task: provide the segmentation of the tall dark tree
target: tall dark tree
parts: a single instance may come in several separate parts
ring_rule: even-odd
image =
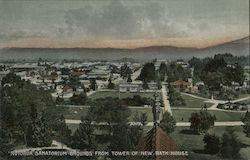
[[[127,82],[132,82],[131,74],[129,74],[128,77]]]
[[[176,125],[176,121],[174,120],[173,116],[171,116],[169,112],[165,112],[163,115],[163,117],[161,121],[160,120],[160,125],[159,125],[166,133],[170,133],[174,131]]]
[[[111,150],[115,151],[119,151],[130,150],[132,146],[130,137],[130,133],[129,126],[126,124],[122,124],[124,123],[116,125],[113,128],[113,132],[111,140],[110,149]]]
[[[223,158],[229,158],[231,159],[236,158],[238,157],[238,153],[240,149],[240,143],[238,139],[233,130],[229,129],[227,129],[225,133],[222,135],[222,139],[221,154]]]
[[[247,137],[250,137],[250,114],[248,110],[247,111],[245,114],[244,118],[242,118],[242,122],[246,125],[243,125],[244,132],[246,133]]]
[[[52,142],[51,131],[46,124],[46,123],[43,117],[39,117],[37,113],[36,107],[32,106],[31,109],[31,115],[30,115],[32,120],[32,124],[29,126],[27,134],[27,145],[33,147],[43,147],[50,146]]]
[[[156,75],[156,73],[154,63],[146,63],[143,67],[139,76],[138,79],[146,82],[155,81]]]
[[[142,88],[145,90],[149,89],[148,83],[145,81],[143,81]]]
[[[54,122],[58,124],[54,125],[56,126],[54,129],[56,132],[55,138],[56,136],[59,140],[61,142],[67,145],[71,145],[71,139],[72,141],[71,135],[71,131],[68,127],[65,122],[65,119],[63,115],[61,115],[60,118],[57,118],[59,119]]]
[[[94,90],[94,92],[97,88],[97,84],[95,79],[91,79],[90,82],[90,89]]]
[[[120,72],[121,77],[123,77],[124,78],[129,76],[132,72],[132,70],[128,67],[126,63],[121,67]]]
[[[167,65],[165,63],[161,63],[159,68],[160,78],[161,82],[162,80],[163,82],[166,75],[167,71]]]
[[[220,138],[214,135],[208,134],[206,134],[203,139],[203,140],[205,144],[204,148],[207,152],[211,154],[215,154],[219,152],[220,150]]]
[[[114,89],[115,88],[115,84],[112,82],[111,77],[110,77],[108,81],[108,89]]]
[[[82,150],[92,150],[96,148],[96,142],[94,132],[94,127],[91,123],[91,121],[90,119],[86,119],[82,118],[81,120],[81,124],[80,122],[79,127],[75,132],[72,137],[72,143],[71,147],[74,148]]]

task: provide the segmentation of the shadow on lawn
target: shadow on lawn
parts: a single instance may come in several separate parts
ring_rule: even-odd
[[[185,130],[181,130],[180,133],[183,134],[188,134],[189,135],[194,134],[192,130],[188,129],[183,129]]]
[[[207,150],[201,149],[196,149],[198,150],[194,150],[193,149],[194,153],[203,154],[211,154],[206,151]]]

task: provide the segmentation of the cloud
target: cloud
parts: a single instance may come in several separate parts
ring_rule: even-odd
[[[44,33],[40,32],[33,33],[26,31],[17,31],[9,33],[4,32],[0,32],[0,42],[9,42],[15,40],[30,38],[44,38],[47,36]]]
[[[120,1],[115,1],[101,7],[97,7],[90,5],[86,6],[83,8],[74,9],[67,11],[64,17],[67,25],[64,29],[60,28],[60,33],[64,33],[67,35],[73,36],[80,35],[88,37],[94,37],[98,38],[102,37],[111,38],[125,39],[134,38],[146,38],[167,37],[181,37],[188,34],[181,30],[177,23],[173,21],[173,19],[168,16],[166,8],[161,6],[157,3],[144,3],[137,5],[131,6],[130,4],[129,6],[125,4]]]

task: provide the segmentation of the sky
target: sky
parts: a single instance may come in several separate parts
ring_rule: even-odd
[[[249,0],[0,0],[0,48],[11,47],[48,48],[71,48],[76,47],[99,48],[113,47],[114,48],[135,48],[149,46],[164,46],[191,47],[202,48],[227,42],[249,36]]]

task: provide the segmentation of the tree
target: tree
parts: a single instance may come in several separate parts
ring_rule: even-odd
[[[210,154],[215,154],[219,152],[220,150],[220,138],[214,135],[208,134],[206,134],[203,139],[203,140],[205,144],[204,148],[205,148],[206,151]]]
[[[154,63],[146,63],[143,67],[139,76],[138,79],[144,81],[142,82],[146,82],[155,81],[156,75]]]
[[[97,84],[95,79],[91,79],[90,82],[90,90],[91,88],[94,92],[97,88]]]
[[[173,116],[171,116],[169,112],[165,112],[163,115],[163,119],[160,121],[160,125],[159,126],[167,133],[172,133],[174,130],[176,125],[176,121],[174,120]]]
[[[145,125],[147,121],[147,113],[140,113],[139,115],[138,111],[136,111],[133,117],[133,121],[136,122],[141,122],[143,126],[144,125]]]
[[[92,150],[96,148],[96,142],[94,132],[94,127],[91,123],[91,119],[84,119],[82,116],[81,120],[81,124],[80,122],[79,127],[75,132],[72,137],[72,143],[71,147],[74,148],[82,150],[86,149],[88,150]]]
[[[124,77],[128,77],[132,72],[130,68],[128,67],[126,63],[121,67],[120,72],[121,77],[126,78]]]
[[[27,136],[27,145],[33,147],[43,147],[50,146],[52,142],[51,134],[50,130],[47,126],[42,116],[41,118],[40,118],[37,113],[36,107],[32,106],[31,109],[31,115],[30,115],[32,119],[32,124],[29,126]]]
[[[49,92],[39,89],[28,81],[21,80],[21,78],[12,73],[5,76],[2,82],[3,87],[0,87],[0,94],[1,92],[0,100],[0,104],[1,130],[5,131],[9,136],[11,140],[2,145],[10,146],[8,145],[14,146],[21,143],[26,145],[28,140],[32,140],[28,143],[31,145],[38,146],[45,146],[49,145],[51,135],[56,132],[55,127],[60,116],[60,114],[63,110],[63,108],[55,105]],[[36,118],[32,118],[31,114],[32,115],[37,115]],[[30,109],[35,106],[35,111]],[[5,86],[3,84],[11,84]],[[33,138],[34,144],[32,141]]]
[[[243,125],[244,132],[246,133],[247,137],[250,137],[250,114],[248,110],[247,111],[245,115],[243,119],[242,117],[242,122],[246,125]]]
[[[184,105],[184,106],[186,105],[185,101],[182,97],[180,93],[176,91],[175,90],[171,85],[168,85],[168,91],[169,97],[169,101],[172,106],[180,106]]]
[[[92,117],[94,121],[99,122],[105,122],[109,124],[106,126],[104,126],[108,129],[109,135],[111,135],[113,131],[112,128],[112,123],[126,123],[128,122],[128,118],[130,113],[128,108],[127,106],[123,106],[120,99],[118,98],[106,97],[108,98],[103,98],[97,99],[90,104],[91,107],[90,108],[88,112],[88,115]]]
[[[108,85],[108,89],[114,89],[115,85],[116,84],[112,83],[111,76],[108,81],[109,81]]]
[[[85,105],[87,100],[87,96],[85,92],[80,94],[79,95],[75,94],[70,98],[71,103],[75,105]]]
[[[58,105],[62,105],[65,104],[64,99],[58,96],[56,99],[55,103]]]
[[[143,133],[143,128],[140,126],[130,126],[130,136],[131,144],[132,144],[131,148],[134,149],[137,144],[138,144],[141,137]]]
[[[238,155],[238,153],[240,149],[240,143],[237,137],[234,133],[234,130],[228,129],[227,129],[225,133],[222,135],[222,139],[221,154],[223,158],[236,158]]]
[[[110,150],[117,151],[119,151],[130,150],[132,146],[130,136],[129,126],[126,124],[122,124],[124,123],[116,125],[113,128],[113,134],[111,139]]]
[[[160,79],[162,81],[164,81],[165,75],[166,77],[167,69],[167,65],[166,64],[162,62],[160,65],[159,69]]]
[[[147,118],[147,113],[141,113],[140,120],[140,121],[144,126],[146,124],[148,117]]]
[[[149,87],[146,81],[143,81],[142,88],[145,90],[149,89]]]
[[[132,82],[131,74],[129,74],[128,77],[127,82]]]
[[[208,111],[204,110],[199,111],[201,112],[196,112],[192,113],[190,118],[189,121],[191,124],[190,129],[192,129],[194,133],[198,134],[206,132],[211,126],[214,126],[214,123],[216,119],[216,117],[211,115]]]
[[[65,144],[70,146],[71,144],[71,139],[72,141],[71,135],[71,131],[68,127],[65,122],[65,119],[63,115],[61,115],[59,119],[54,122],[58,123],[54,126],[57,126],[54,128],[56,132],[56,135],[53,135],[58,138],[59,138],[61,142]]]

